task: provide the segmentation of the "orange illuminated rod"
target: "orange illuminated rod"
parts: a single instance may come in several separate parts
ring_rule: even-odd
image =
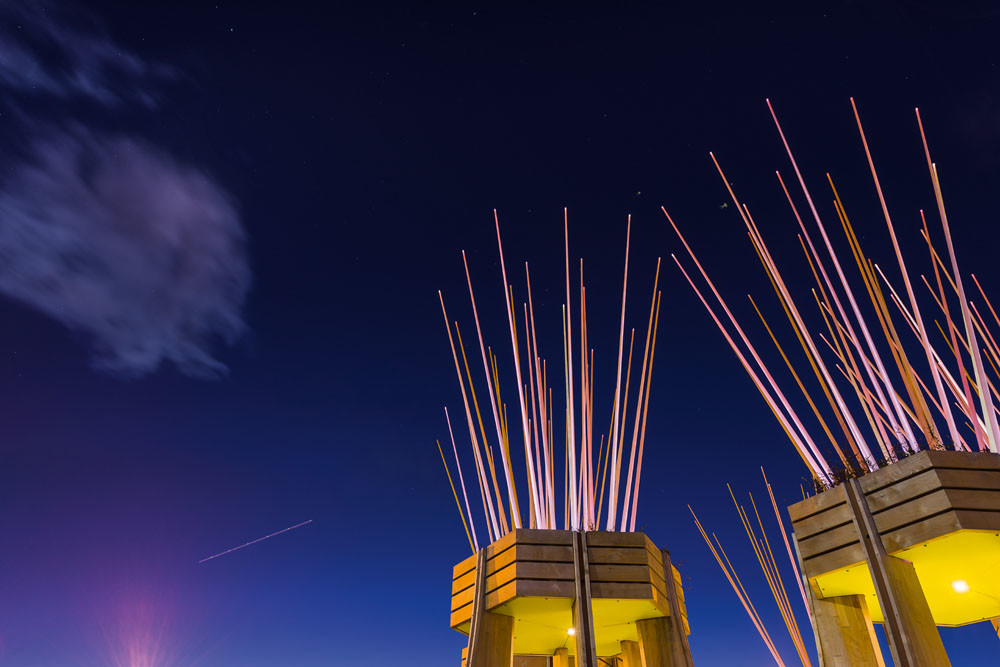
[[[636,345],[631,345],[627,359],[623,351],[626,328],[631,218],[627,219],[621,305],[614,322],[619,331],[615,384],[610,399],[611,430],[594,457],[593,416],[595,411],[594,350],[588,338],[587,303],[581,258],[578,299],[571,298],[568,214],[564,211],[564,246],[566,301],[562,306],[564,405],[554,405],[552,378],[535,328],[544,329],[545,316],[535,314],[530,267],[525,263],[525,293],[521,307],[515,304],[515,288],[508,280],[498,214],[494,211],[507,330],[511,343],[512,372],[501,372],[503,363],[488,345],[473,285],[473,274],[463,250],[462,259],[485,379],[473,379],[458,322],[449,317],[442,293],[438,293],[464,409],[475,478],[478,482],[488,544],[521,527],[548,529],[635,531],[653,364],[655,356],[660,300],[658,259],[652,288],[641,365]],[[454,497],[474,552],[481,544],[464,480],[459,451],[449,417],[447,421],[461,490],[461,499],[442,451]],[[504,392],[517,391],[518,418],[508,419],[501,380],[514,381]],[[526,518],[518,494],[521,460],[526,476],[521,483],[527,491]],[[563,409],[564,435],[559,437],[552,417]],[[493,415],[493,433],[483,426],[483,412]],[[556,455],[558,439],[564,441],[564,455]],[[633,350],[637,380],[632,382]],[[479,403],[489,397],[489,410]],[[561,493],[556,480],[565,479]],[[557,496],[563,506],[557,510]],[[571,324],[576,316],[580,326]]]
[[[943,313],[949,351],[934,349],[897,235],[897,225],[889,209],[860,113],[852,98],[851,107],[902,287],[897,293],[882,270],[863,251],[843,203],[828,174],[834,207],[859,273],[849,277],[849,265],[841,261],[828,228],[802,174],[772,104],[766,103],[813,222],[807,226],[779,172],[777,178],[799,228],[800,241],[816,285],[813,292],[829,334],[823,350],[789,288],[799,281],[784,278],[748,205],[738,198],[714,153],[709,153],[807,361],[828,403],[823,407],[814,402],[795,363],[778,342],[780,335],[767,324],[756,300],[753,305],[796,384],[843,466],[836,470],[827,462],[826,445],[812,437],[813,424],[800,417],[792,398],[737,319],[676,222],[664,206],[663,212],[697,271],[687,272],[684,261],[673,259],[784,430],[820,488],[831,486],[843,478],[871,472],[924,448],[965,450],[973,448],[996,453],[1000,442],[999,409],[995,403],[996,386],[985,370],[984,354],[1000,380],[1000,353],[992,327],[1000,327],[1000,319],[978,281],[974,281],[983,300],[978,305],[966,295],[945,208],[938,168],[931,158],[919,111],[917,119],[947,252],[939,256],[924,219],[921,234],[927,244],[937,286],[931,296]],[[956,398],[959,413],[977,435],[967,443],[959,432],[952,399]],[[837,377],[824,360],[831,351],[843,377]],[[839,443],[826,424],[839,424],[845,439]],[[916,336],[903,344],[899,326]],[[861,290],[851,283],[861,277]],[[917,355],[907,350],[915,342]],[[847,397],[853,391],[858,403]],[[701,282],[712,296],[704,295]]]
[[[757,529],[744,507],[737,502],[731,488],[727,486],[730,494],[764,578],[774,599],[800,662],[805,667],[811,667],[811,660],[790,601],[776,560],[772,551],[770,542],[752,495],[748,493]],[[741,580],[716,535],[712,532],[711,539],[689,505],[696,526],[764,642],[776,664],[781,667],[786,664],[779,652],[758,609],[751,600]],[[794,557],[770,486],[765,475],[764,479],[786,549],[794,578],[797,583],[807,612],[809,608],[802,582],[801,573]]]

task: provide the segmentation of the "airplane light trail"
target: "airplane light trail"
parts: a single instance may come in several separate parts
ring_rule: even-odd
[[[199,564],[233,552],[244,548],[270,538],[292,530],[310,523],[312,523],[312,519],[300,523],[276,532],[222,552],[198,561]]]

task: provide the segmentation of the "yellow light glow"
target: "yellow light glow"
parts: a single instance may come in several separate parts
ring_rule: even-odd
[[[575,629],[571,627],[567,630],[567,634],[570,636],[574,636],[575,634]]]
[[[1000,617],[1000,577],[984,577],[981,572],[988,572],[1000,559],[1000,531],[964,529],[890,554],[913,564],[936,625],[954,627]],[[884,619],[867,565],[861,562],[813,578],[824,597],[864,593],[872,620],[881,624]]]

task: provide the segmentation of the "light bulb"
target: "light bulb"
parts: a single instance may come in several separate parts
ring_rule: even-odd
[[[571,627],[567,630],[567,634],[570,636],[574,636],[575,634],[575,629]]]
[[[953,589],[956,593],[963,594],[969,592],[970,588],[968,584],[965,580],[954,580],[951,585]]]

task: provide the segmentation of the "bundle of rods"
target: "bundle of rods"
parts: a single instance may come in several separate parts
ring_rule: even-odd
[[[449,318],[441,291],[439,298],[460,391],[487,536],[491,542],[524,525],[513,456],[522,444],[528,503],[528,528],[545,529],[635,531],[642,468],[646,425],[660,303],[658,287],[660,261],[656,266],[637,392],[631,380],[636,329],[631,330],[627,359],[624,347],[631,217],[627,221],[615,388],[608,433],[595,438],[594,415],[608,414],[596,407],[594,392],[594,350],[588,339],[587,300],[582,258],[579,262],[579,286],[575,305],[571,292],[568,213],[564,209],[565,301],[562,307],[564,389],[557,406],[564,411],[564,450],[561,466],[557,466],[556,428],[553,413],[557,409],[547,360],[540,353],[536,332],[529,264],[525,263],[525,299],[520,310],[515,307],[514,285],[507,278],[498,214],[494,211],[504,299],[518,399],[513,429],[501,391],[500,358],[484,341],[471,274],[464,250],[462,254],[483,373],[475,380],[458,322]],[[443,449],[438,446],[471,548],[478,551],[480,542],[448,407],[444,411],[462,497],[460,501]],[[557,474],[562,471],[563,483],[557,512]],[[485,428],[491,414],[494,429]],[[630,407],[630,392],[634,392],[634,408]],[[623,462],[629,460],[622,480]],[[574,320],[580,324],[574,333]]]
[[[1000,326],[1000,319],[976,276],[969,274],[992,320],[988,321],[975,301],[968,298],[954,249],[936,163],[932,160],[919,110],[916,117],[945,245],[945,258],[936,250],[924,210],[920,210],[921,233],[933,268],[933,284],[923,275],[919,276],[944,321],[933,321],[945,346],[932,344],[900,246],[858,110],[852,98],[852,110],[898,266],[904,293],[902,297],[881,268],[865,255],[831,176],[827,174],[834,207],[875,316],[863,311],[833,245],[770,101],[767,105],[818,233],[817,245],[779,171],[776,177],[798,226],[798,239],[816,287],[810,291],[826,328],[816,336],[812,335],[746,204],[737,197],[714,154],[709,154],[746,228],[751,243],[808,362],[809,371],[798,373],[752,296],[750,302],[841,465],[831,466],[816,438],[811,435],[667,211],[663,211],[712,295],[708,299],[677,257],[672,257],[759,391],[813,477],[818,492],[849,476],[862,475],[924,448],[998,452],[996,381],[1000,381],[1000,351],[990,325]],[[801,665],[810,666],[810,658],[753,496],[748,495],[754,519],[729,491],[763,575],[777,605]],[[696,526],[777,665],[786,663],[716,534],[707,532],[691,508]],[[788,559],[807,613],[809,609],[802,578],[770,484],[764,480]],[[814,375],[825,399],[815,400],[802,379]],[[908,356],[900,334],[908,329],[914,335],[909,344],[916,353]],[[836,377],[823,357],[831,354]],[[834,418],[833,423],[823,416],[827,404]]]
[[[919,110],[916,117],[947,252],[944,259],[934,245],[925,213],[920,209],[921,231],[933,268],[934,285],[920,277],[940,311],[945,325],[935,321],[948,351],[931,341],[899,243],[854,99],[850,103],[901,276],[903,296],[862,249],[831,176],[827,174],[835,210],[876,317],[862,311],[863,301],[851,286],[845,271],[851,267],[840,260],[771,104],[766,102],[815,227],[811,233],[780,172],[775,174],[800,231],[798,239],[816,285],[811,294],[827,330],[812,334],[747,205],[738,198],[713,153],[711,158],[745,226],[749,238],[808,363],[808,370],[797,371],[752,297],[749,299],[840,464],[831,465],[820,437],[810,432],[724,300],[666,208],[662,210],[711,294],[707,298],[678,257],[673,258],[813,476],[817,489],[830,487],[846,476],[861,475],[924,448],[998,452],[999,437],[994,379],[1000,380],[1000,349],[977,303],[968,298],[954,249],[937,168],[931,157]],[[974,274],[971,278],[997,326],[1000,319]],[[815,399],[802,380],[811,373],[816,379],[823,397]],[[920,353],[908,356],[902,340],[910,330]],[[993,377],[988,377],[984,359],[992,366]],[[823,417],[826,403],[834,419]],[[968,431],[959,431],[963,419]],[[957,307],[948,303],[957,297]]]

